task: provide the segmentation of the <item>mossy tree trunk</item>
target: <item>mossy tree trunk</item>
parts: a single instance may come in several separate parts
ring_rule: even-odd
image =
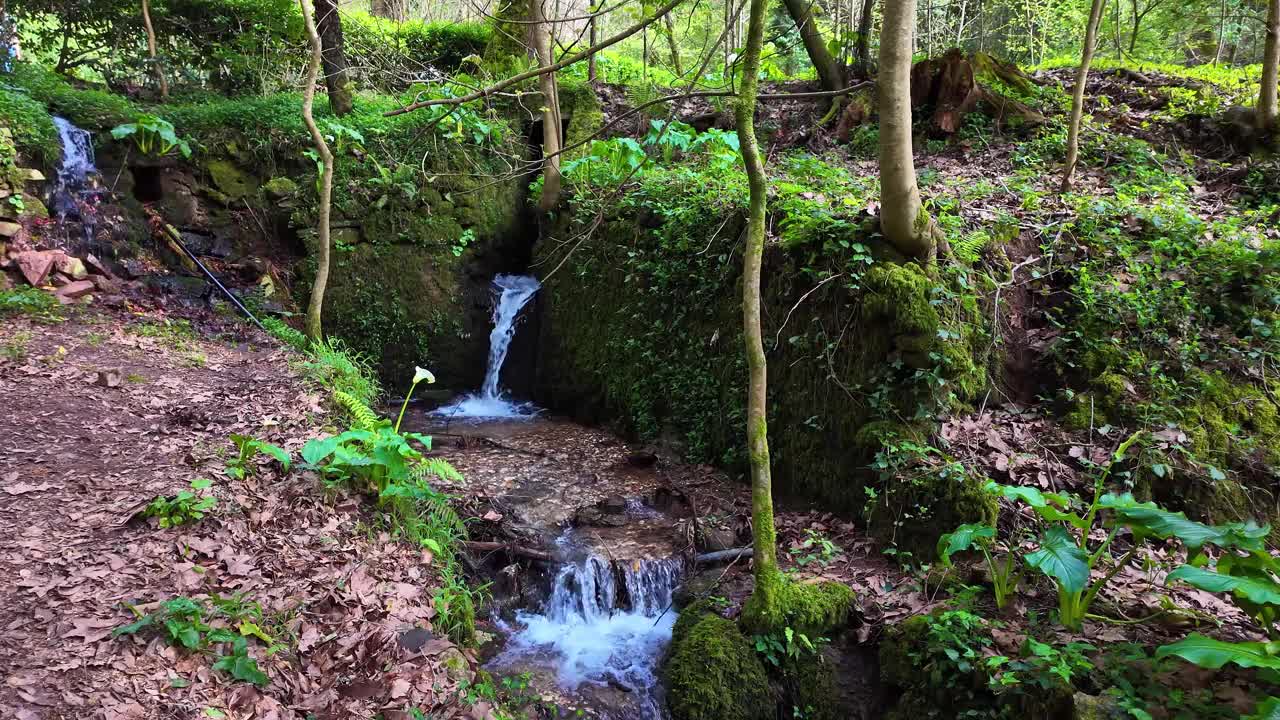
[[[767,178],[755,135],[754,122],[767,0],[750,0],[747,37],[735,113],[737,132],[749,185],[749,211],[745,246],[742,296],[745,346],[748,367],[747,438],[751,482],[755,588],[747,606],[748,622],[759,627],[772,627],[781,616],[784,584],[776,558],[776,536],[771,489],[771,468],[767,434],[767,363],[763,345],[761,318],[761,269],[766,233]]]
[[[323,45],[316,24],[307,12],[306,0],[298,0],[303,14],[311,51],[306,77],[302,112],[305,123],[311,135],[316,152],[322,165],[320,178],[317,229],[318,259],[315,279],[312,288],[305,321],[306,336],[315,343],[323,340],[322,317],[324,297],[330,270],[330,217],[332,204],[333,168],[334,158],[327,143],[314,118],[313,109],[316,85],[322,61]]]
[[[331,109],[335,116],[341,117],[351,112],[353,108],[353,101],[350,74],[345,52],[341,23],[336,0],[314,0],[314,26],[318,31],[322,46],[322,61]]]
[[[1060,189],[1064,192],[1070,189],[1075,168],[1078,162],[1079,133],[1082,120],[1086,81],[1096,46],[1096,36],[1105,0],[1093,0],[1086,30],[1080,66],[1077,71],[1072,96],[1072,107],[1069,122],[1065,165]]]
[[[1277,86],[1280,81],[1280,0],[1269,0],[1266,27],[1266,38],[1259,98],[1257,109],[1257,122],[1260,129],[1273,133],[1280,129],[1277,106]]]
[[[914,27],[916,11],[916,0],[886,0],[879,55],[879,164],[882,194],[881,223],[884,236],[895,249],[911,258],[926,259],[934,254],[938,231],[922,204],[914,168],[911,99],[911,81]]]
[[[836,91],[844,88],[844,78],[840,66],[830,52],[816,25],[816,14],[811,0],[783,0],[785,6],[798,30],[807,53],[814,67],[823,90]]]
[[[161,100],[168,99],[168,86],[167,79],[157,55],[157,40],[150,14],[150,0],[142,0],[142,15],[147,38],[148,54],[153,73],[156,78]]]
[[[683,68],[674,26],[673,13],[668,13],[663,19],[674,73],[678,76],[683,76],[684,72]]]
[[[543,150],[543,186],[539,201],[540,210],[548,211],[555,207],[559,200],[561,187],[560,154],[562,126],[559,102],[557,75],[554,71],[539,75],[539,84],[542,96]],[[539,65],[547,68],[555,63],[553,52],[552,32],[542,0],[533,0],[530,4],[530,18],[536,55]]]

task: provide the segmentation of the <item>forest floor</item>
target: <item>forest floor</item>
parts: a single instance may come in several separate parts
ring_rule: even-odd
[[[486,704],[468,707],[457,701],[459,685],[471,676],[471,659],[446,639],[419,635],[413,652],[397,641],[404,628],[430,625],[433,578],[429,558],[373,529],[357,498],[322,494],[316,479],[263,464],[241,481],[225,475],[223,465],[235,454],[228,435],[238,433],[266,439],[294,452],[325,420],[320,399],[290,370],[287,353],[266,337],[206,312],[197,317],[194,327],[225,333],[219,340],[188,331],[161,311],[101,311],[94,307],[55,325],[13,319],[0,324],[0,528],[0,668],[0,716],[25,720],[39,718],[299,717],[370,717],[386,704],[486,716]],[[213,670],[213,647],[185,652],[152,635],[112,638],[112,631],[174,596],[203,596],[237,599],[204,618],[213,627],[253,623],[263,634],[246,639],[271,684],[259,689]],[[200,477],[211,479],[217,505],[203,522],[163,530],[138,515],[156,496],[173,496]],[[116,372],[108,386],[96,384],[104,371]]]

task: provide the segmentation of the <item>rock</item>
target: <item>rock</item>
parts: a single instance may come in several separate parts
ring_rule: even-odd
[[[65,274],[74,280],[82,280],[86,278],[88,274],[85,264],[78,258],[68,255],[63,254],[55,256],[54,265],[57,272]]]
[[[629,454],[626,459],[627,463],[634,467],[645,468],[650,467],[656,464],[658,460],[658,454],[651,448],[646,447],[636,452]]]
[[[46,219],[50,217],[49,211],[45,204],[38,198],[30,194],[24,193],[22,195],[24,208],[21,214],[22,217],[28,219]]]
[[[53,268],[55,260],[55,254],[48,251],[25,251],[14,256],[14,260],[23,276],[31,286],[36,286],[42,285]],[[4,223],[0,223],[0,234],[3,234],[3,227]]]
[[[111,369],[109,370],[102,370],[98,371],[95,384],[102,387],[113,388],[121,386],[121,372],[117,369]]]
[[[278,202],[291,197],[297,192],[298,188],[297,184],[289,178],[281,176],[273,178],[267,182],[264,186],[268,199]]]
[[[136,279],[142,277],[147,274],[147,266],[142,262],[135,259],[126,259],[121,264],[122,269],[127,279]]]
[[[335,247],[352,246],[361,243],[361,232],[359,227],[343,227],[332,229],[332,239]]]
[[[589,506],[578,509],[574,517],[574,525],[581,527],[587,526],[596,527],[621,527],[627,524],[627,517],[623,514],[610,514],[605,512],[598,506]]]
[[[63,287],[74,281],[74,279],[60,272],[55,272],[49,280],[49,283],[56,287]]]
[[[123,283],[117,278],[98,275],[94,275],[89,278],[97,289],[105,293],[116,295],[120,294],[123,290]]]
[[[22,229],[22,225],[12,222],[4,221],[0,223],[0,237],[4,237],[8,238],[16,236]]]
[[[188,231],[182,231],[180,235],[182,242],[195,254],[199,256],[209,256],[221,258],[229,257],[233,249],[231,241],[228,237]]]
[[[1120,708],[1114,698],[1107,696],[1093,696],[1077,691],[1072,697],[1072,720],[1116,720],[1127,717],[1127,713]]]
[[[231,161],[220,159],[208,162],[207,169],[215,187],[228,198],[232,200],[237,200],[256,194],[258,187],[257,180],[237,167]]]
[[[739,546],[737,535],[735,530],[700,524],[699,548],[704,551],[713,552],[732,549]]]
[[[78,280],[57,289],[54,294],[61,300],[71,300],[80,298],[92,292],[95,288],[94,283],[88,280]]]
[[[25,174],[24,180],[28,182],[41,182],[46,180],[46,176],[39,170],[31,168],[22,168],[18,169]]]
[[[10,289],[12,286],[12,284],[7,274],[8,273],[0,272],[0,291],[4,291]]]
[[[598,503],[599,509],[604,513],[612,515],[616,515],[624,513],[627,505],[626,499],[619,495],[611,495]]]
[[[95,272],[107,278],[115,279],[114,273],[100,260],[94,254],[88,254],[85,259],[85,263]]]
[[[451,647],[441,653],[440,662],[446,669],[447,676],[459,684],[468,685],[474,680],[475,674],[466,658],[457,647]]]
[[[434,636],[429,630],[418,628],[413,628],[401,634],[399,640],[399,644],[406,650],[410,652],[416,652],[422,649]]]

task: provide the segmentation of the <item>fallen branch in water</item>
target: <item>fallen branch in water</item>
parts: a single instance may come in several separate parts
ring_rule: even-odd
[[[695,564],[707,564],[753,557],[753,547],[743,547],[705,553],[695,556]]]
[[[510,543],[505,543],[481,541],[466,541],[462,543],[465,550],[479,553],[503,551],[511,555],[550,563],[553,559],[550,553],[537,549],[521,547]]]

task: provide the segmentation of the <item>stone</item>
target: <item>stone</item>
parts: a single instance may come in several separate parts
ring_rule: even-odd
[[[474,679],[475,674],[466,658],[457,647],[451,647],[440,654],[440,663],[446,670],[447,677],[461,685],[470,685]]]
[[[335,247],[353,246],[360,243],[361,239],[361,232],[359,227],[341,227],[332,229],[332,240]]]
[[[95,289],[94,282],[87,280],[78,280],[56,289],[55,294],[59,299],[77,299],[89,294]]]
[[[56,271],[64,274],[75,280],[82,280],[86,278],[88,274],[87,269],[83,261],[78,258],[64,254],[55,256],[54,266]]]
[[[85,259],[85,263],[96,273],[108,278],[115,279],[115,275],[105,263],[92,254],[88,254]]]
[[[55,254],[48,251],[25,251],[14,256],[14,260],[23,276],[31,286],[38,286],[43,284],[54,266]]]
[[[1117,701],[1109,696],[1094,696],[1079,692],[1075,692],[1071,699],[1072,709],[1071,720],[1117,720],[1128,716],[1128,713],[1121,709]]]
[[[105,293],[116,295],[123,291],[123,283],[117,278],[98,275],[94,275],[89,278],[94,284],[97,289]]]
[[[42,182],[46,180],[46,176],[39,170],[31,168],[23,168],[19,170],[25,173],[24,179],[28,182]]]
[[[598,506],[603,513],[614,515],[621,514],[626,511],[626,499],[619,495],[611,495],[598,503]]]
[[[222,159],[218,159],[208,162],[207,169],[215,187],[228,198],[234,200],[241,199],[256,194],[258,187],[257,180],[237,167],[230,161]]]
[[[410,652],[416,652],[420,650],[435,636],[428,630],[420,628],[413,628],[401,634],[399,640],[400,645],[406,650]]]
[[[47,206],[38,198],[33,195],[23,192],[22,196],[24,207],[21,216],[27,219],[48,219],[50,216]]]
[[[0,237],[10,238],[16,236],[23,229],[21,225],[17,223],[5,221],[0,221]]]
[[[278,202],[291,197],[297,192],[298,188],[297,184],[291,179],[287,177],[280,176],[271,179],[263,186],[270,200]]]
[[[12,284],[7,274],[8,273],[0,272],[0,291],[9,290],[12,286]]]
[[[107,370],[99,370],[94,384],[102,387],[113,388],[121,386],[121,372],[117,369],[111,369]]]

